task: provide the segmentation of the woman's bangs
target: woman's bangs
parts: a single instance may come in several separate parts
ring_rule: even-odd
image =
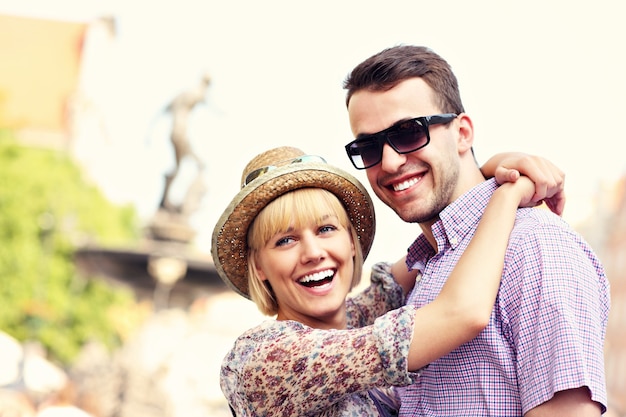
[[[301,228],[310,225],[312,221],[322,221],[330,216],[337,218],[343,227],[348,227],[348,219],[344,208],[335,195],[328,191],[314,188],[297,190],[286,194],[273,201],[261,211],[255,220],[250,232],[250,247],[256,247],[255,243],[259,245],[265,245],[275,234],[284,233],[293,228]]]

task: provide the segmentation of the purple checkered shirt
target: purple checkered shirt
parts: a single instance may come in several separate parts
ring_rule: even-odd
[[[488,327],[475,339],[429,365],[415,384],[403,390],[401,416],[519,416],[548,400],[558,391],[587,386],[593,399],[605,409],[607,401],[604,370],[603,347],[610,303],[608,281],[599,261],[588,244],[559,217],[542,209],[519,209],[506,254],[502,282]],[[407,264],[421,271],[423,276],[406,302],[422,307],[434,299],[471,239],[487,204],[497,185],[494,180],[488,180],[471,190],[446,208],[432,228],[439,250],[436,254],[422,234],[408,250]]]

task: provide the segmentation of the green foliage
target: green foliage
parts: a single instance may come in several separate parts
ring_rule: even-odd
[[[109,311],[125,306],[131,308],[135,300],[129,291],[111,287],[101,281],[83,279],[76,274],[72,257],[76,246],[92,241],[102,245],[126,244],[137,240],[136,214],[131,207],[117,207],[108,202],[96,187],[85,181],[78,166],[64,153],[48,149],[28,148],[15,144],[5,131],[0,133],[0,281],[0,329],[21,340],[36,339],[43,343],[53,357],[65,363],[71,361],[85,342],[94,339],[99,340],[112,347],[119,343],[120,335]]]

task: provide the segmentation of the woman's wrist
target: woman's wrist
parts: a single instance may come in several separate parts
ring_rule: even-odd
[[[532,203],[531,200],[534,193],[534,183],[526,177],[522,177],[515,182],[508,182],[501,185],[495,190],[494,197],[497,195],[502,195],[502,197],[497,197],[516,205],[520,207],[531,207],[536,205],[536,203]]]

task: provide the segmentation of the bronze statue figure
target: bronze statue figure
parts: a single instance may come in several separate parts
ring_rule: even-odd
[[[165,110],[172,115],[172,127],[170,136],[170,140],[174,148],[175,156],[175,165],[172,171],[165,175],[165,185],[162,198],[159,207],[164,210],[183,214],[187,214],[191,211],[196,208],[198,198],[203,192],[200,177],[204,164],[192,148],[189,138],[188,127],[191,114],[195,107],[199,104],[205,102],[206,93],[210,82],[210,78],[207,73],[201,79],[198,85],[190,90],[184,91],[174,98]],[[197,178],[190,187],[183,203],[175,206],[170,200],[169,195],[171,185],[178,174],[182,163],[185,158],[191,158],[195,163],[198,169],[198,174]]]

